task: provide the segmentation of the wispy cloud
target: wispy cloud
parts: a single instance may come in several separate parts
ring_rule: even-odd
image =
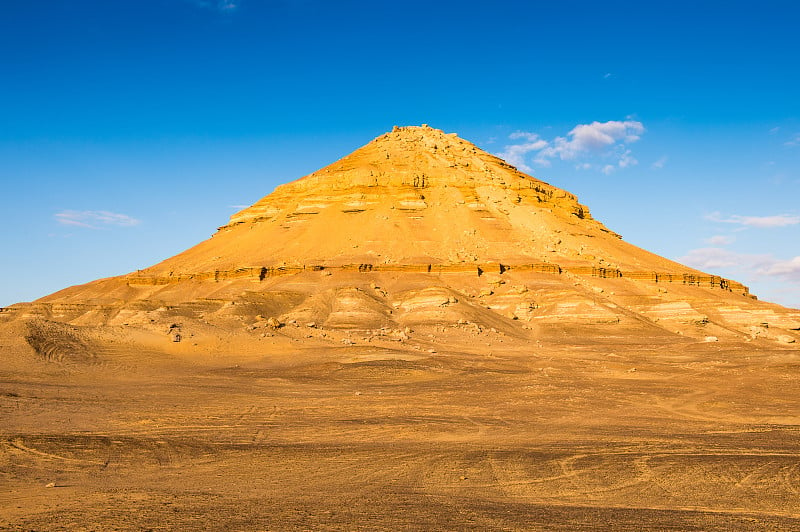
[[[800,146],[800,133],[797,133],[792,136],[788,141],[784,142],[784,145],[787,146],[791,147],[796,146]]]
[[[517,131],[508,136],[512,140],[523,140],[520,144],[507,145],[504,150],[500,155],[503,159],[525,172],[531,172],[532,168],[526,164],[525,157],[528,153],[537,152],[545,148],[549,145],[547,141],[540,139],[537,134],[521,131]]]
[[[564,161],[575,161],[577,169],[590,169],[596,167],[606,174],[638,164],[627,145],[639,140],[645,129],[642,123],[634,120],[595,122],[577,125],[564,136],[557,136],[551,141],[541,139],[537,133],[518,131],[508,136],[510,140],[522,140],[523,142],[507,145],[500,156],[524,171],[532,171],[525,158],[529,154],[535,154],[533,161],[537,165],[547,167],[556,159]],[[593,164],[597,160],[601,160],[600,164]]]
[[[789,280],[800,282],[800,256],[797,256],[789,260],[778,260],[768,265],[762,267],[756,272],[763,275],[775,276]]]
[[[663,156],[651,164],[651,168],[656,169],[662,169],[668,161],[668,157],[667,156]]]
[[[732,268],[748,275],[767,277],[775,277],[791,281],[800,281],[800,255],[788,260],[780,259],[768,254],[754,254],[740,253],[717,247],[711,247],[691,250],[684,256],[677,259],[682,263],[702,270],[709,271],[726,268]]]
[[[111,226],[128,227],[138,225],[141,221],[125,214],[114,213],[107,211],[87,211],[66,210],[55,213],[54,217],[59,224],[94,229]]]
[[[705,218],[711,221],[722,223],[734,224],[746,227],[765,228],[771,228],[791,226],[800,224],[800,216],[784,214],[768,216],[750,216],[732,215],[726,218],[722,217],[718,211],[705,216]]]
[[[222,12],[232,12],[238,9],[241,4],[241,0],[187,0],[192,4],[198,7],[216,10]]]
[[[732,236],[720,235],[716,235],[711,237],[705,241],[713,246],[719,246],[733,244],[736,240],[736,238]]]
[[[686,255],[677,259],[681,262],[695,268],[706,271],[711,271],[722,268],[727,268],[752,263],[757,260],[764,261],[768,261],[768,256],[745,256],[726,249],[715,247],[692,249]]]
[[[729,250],[716,247],[710,247],[691,250],[684,256],[679,258],[678,261],[703,271],[730,276],[740,281],[746,281],[764,283],[762,289],[769,287],[768,294],[776,300],[783,300],[784,304],[799,307],[795,294],[800,295],[800,255],[790,259],[781,259],[769,254],[757,254],[739,253]]]

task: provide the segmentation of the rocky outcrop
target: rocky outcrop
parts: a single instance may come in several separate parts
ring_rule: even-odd
[[[550,263],[520,264],[486,263],[416,264],[378,264],[363,263],[359,264],[329,265],[316,264],[310,265],[239,268],[232,270],[158,276],[147,275],[140,272],[124,277],[129,286],[152,286],[173,284],[192,280],[197,281],[218,281],[239,279],[264,280],[272,277],[298,274],[305,271],[348,272],[392,272],[441,274],[448,273],[474,273],[479,277],[485,273],[503,274],[512,271],[516,272],[541,273],[558,275],[564,273],[608,279],[628,279],[658,283],[676,283],[686,285],[716,288],[744,295],[749,295],[749,288],[739,283],[717,276],[688,273],[671,273],[624,271],[619,269],[594,266],[562,266]]]

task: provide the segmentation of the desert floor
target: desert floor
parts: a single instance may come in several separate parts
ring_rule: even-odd
[[[478,344],[445,329],[415,330],[416,345],[367,342],[337,346],[289,342],[268,355],[180,356],[110,347],[90,363],[33,361],[0,371],[0,528],[12,530],[401,530],[800,530],[800,395],[797,390],[799,351],[759,348],[746,343],[674,342],[671,336],[632,343],[622,337],[582,343],[575,331],[563,330],[537,342],[516,342],[498,335]]]

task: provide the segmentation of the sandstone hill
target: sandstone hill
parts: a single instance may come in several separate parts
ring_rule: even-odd
[[[259,345],[262,332],[272,333],[277,324],[310,325],[336,343],[344,331],[358,331],[364,336],[409,336],[398,332],[414,326],[489,327],[520,339],[540,338],[571,328],[589,337],[598,329],[655,336],[791,343],[799,339],[800,313],[754,299],[742,284],[678,264],[629,244],[590,215],[572,194],[525,174],[459,137],[425,126],[397,127],[326,168],[287,184],[237,214],[211,238],[152,267],[126,275],[69,288],[29,304],[15,305],[0,312],[3,321],[36,320],[79,326],[133,327],[155,335],[152,340],[162,347],[176,329],[206,339],[232,334]]]
[[[796,394],[800,353],[800,312],[755,299],[737,282],[692,269],[630,245],[591,216],[573,195],[525,174],[454,135],[424,126],[396,128],[324,169],[285,185],[236,215],[211,238],[150,268],[74,287],[0,311],[0,530],[507,530],[800,530],[800,395]]]

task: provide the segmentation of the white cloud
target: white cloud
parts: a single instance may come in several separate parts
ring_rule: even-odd
[[[624,168],[638,164],[638,162],[631,154],[631,150],[627,149],[619,157],[618,164],[619,168]]]
[[[792,280],[800,281],[800,256],[797,256],[789,260],[777,260],[770,264],[762,267],[756,272],[760,274],[770,276],[775,276]]]
[[[800,255],[788,260],[778,259],[768,254],[756,254],[738,253],[721,248],[709,247],[689,251],[685,256],[678,259],[678,261],[706,272],[728,276],[740,281],[759,283],[762,289],[770,287],[769,294],[772,299],[780,299],[784,304],[799,307],[797,300],[792,301],[793,294],[800,294]]]
[[[764,228],[771,228],[791,226],[800,224],[800,216],[786,214],[769,216],[749,216],[733,215],[727,218],[723,218],[719,212],[715,212],[706,216],[706,219],[716,222],[734,224],[747,227]]]
[[[524,140],[524,143],[506,146],[504,151],[499,154],[500,157],[524,172],[531,172],[532,168],[526,164],[525,157],[528,153],[542,150],[548,146],[548,142],[539,138],[537,134],[521,131],[517,131],[508,136],[513,140]]]
[[[651,168],[656,169],[662,169],[665,165],[668,160],[668,156],[663,156],[651,164]]]
[[[714,246],[727,245],[731,244],[735,242],[735,237],[723,235],[715,235],[706,240],[707,243]]]
[[[787,280],[800,282],[800,255],[788,260],[778,259],[768,254],[754,254],[740,253],[717,247],[710,247],[691,250],[684,256],[679,258],[679,262],[704,271],[713,271],[717,269],[731,268],[750,276],[775,277]]]
[[[539,135],[534,133],[527,132],[521,131],[515,131],[508,136],[511,140],[524,139],[532,142],[539,139]]]
[[[684,256],[677,259],[681,262],[689,266],[705,271],[731,267],[741,265],[742,256],[736,253],[722,248],[711,247],[709,248],[702,248],[691,250]]]
[[[524,171],[531,171],[526,162],[526,156],[532,152],[536,153],[534,163],[541,166],[550,166],[552,159],[577,162],[576,168],[585,169],[593,167],[586,159],[597,158],[611,160],[600,167],[603,172],[607,174],[619,168],[625,168],[638,164],[627,145],[639,140],[645,129],[642,123],[634,120],[594,122],[590,124],[580,124],[576,126],[564,136],[559,136],[551,141],[542,140],[536,133],[517,131],[508,136],[512,140],[525,140],[523,143],[509,145],[498,155]]]
[[[788,141],[784,142],[785,147],[786,146],[800,146],[800,133],[793,135]]]
[[[239,8],[242,0],[187,0],[191,3],[198,7],[212,9],[222,12],[232,12]]]
[[[131,227],[139,224],[140,220],[134,218],[124,214],[115,213],[107,211],[85,211],[65,210],[55,214],[54,217],[59,224],[95,229],[105,226],[110,226]]]
[[[542,154],[546,157],[557,157],[563,160],[571,160],[585,154],[600,153],[619,142],[624,144],[638,141],[645,128],[639,121],[612,121],[601,123],[596,121],[589,124],[581,124],[573,128],[566,137],[557,137],[551,146],[544,150]]]

